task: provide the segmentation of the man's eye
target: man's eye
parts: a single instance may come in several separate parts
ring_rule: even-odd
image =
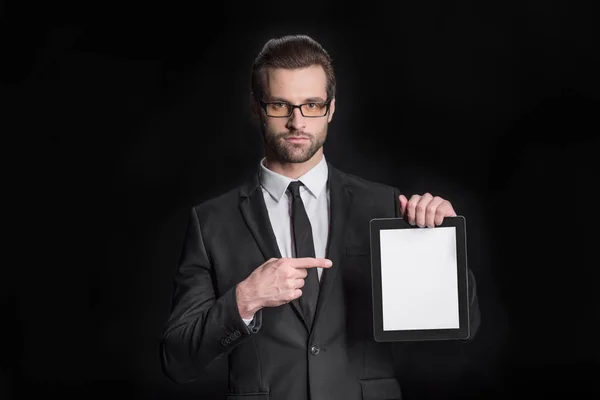
[[[286,103],[272,103],[273,106],[277,108],[281,108],[286,107]]]

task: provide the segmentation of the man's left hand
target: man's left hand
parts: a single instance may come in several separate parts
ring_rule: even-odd
[[[403,194],[399,196],[401,212],[402,217],[407,219],[410,224],[422,227],[426,226],[431,228],[442,223],[445,217],[457,216],[450,202],[438,196],[434,196],[429,193],[421,195],[412,195],[409,201]]]

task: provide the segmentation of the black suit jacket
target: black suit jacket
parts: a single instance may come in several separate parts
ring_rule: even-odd
[[[297,300],[278,307],[263,308],[255,314],[255,326],[250,330],[239,315],[236,300],[236,285],[267,260],[280,254],[270,223],[258,177],[239,188],[196,206],[192,209],[179,268],[176,275],[173,307],[161,341],[161,359],[166,376],[176,382],[187,382],[196,379],[211,361],[228,355],[229,371],[227,400],[356,400],[401,399],[401,389],[395,376],[391,343],[376,343],[373,338],[369,226],[372,217],[399,217],[399,192],[396,188],[368,181],[342,172],[329,165],[330,212],[330,227],[326,258],[333,260],[333,267],[324,269],[314,325],[310,330],[299,312]],[[479,324],[479,312],[473,275],[469,273],[471,320],[473,335]]]

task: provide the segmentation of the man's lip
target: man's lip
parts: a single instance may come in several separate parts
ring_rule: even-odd
[[[289,136],[291,137],[286,137],[285,140],[309,140],[309,138],[305,136]]]

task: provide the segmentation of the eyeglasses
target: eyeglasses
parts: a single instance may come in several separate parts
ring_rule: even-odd
[[[328,113],[331,101],[331,100],[324,102],[312,102],[298,105],[294,105],[283,102],[266,102],[260,101],[261,106],[269,117],[282,118],[286,118],[291,116],[295,108],[299,108],[303,116],[310,118],[324,117]]]

